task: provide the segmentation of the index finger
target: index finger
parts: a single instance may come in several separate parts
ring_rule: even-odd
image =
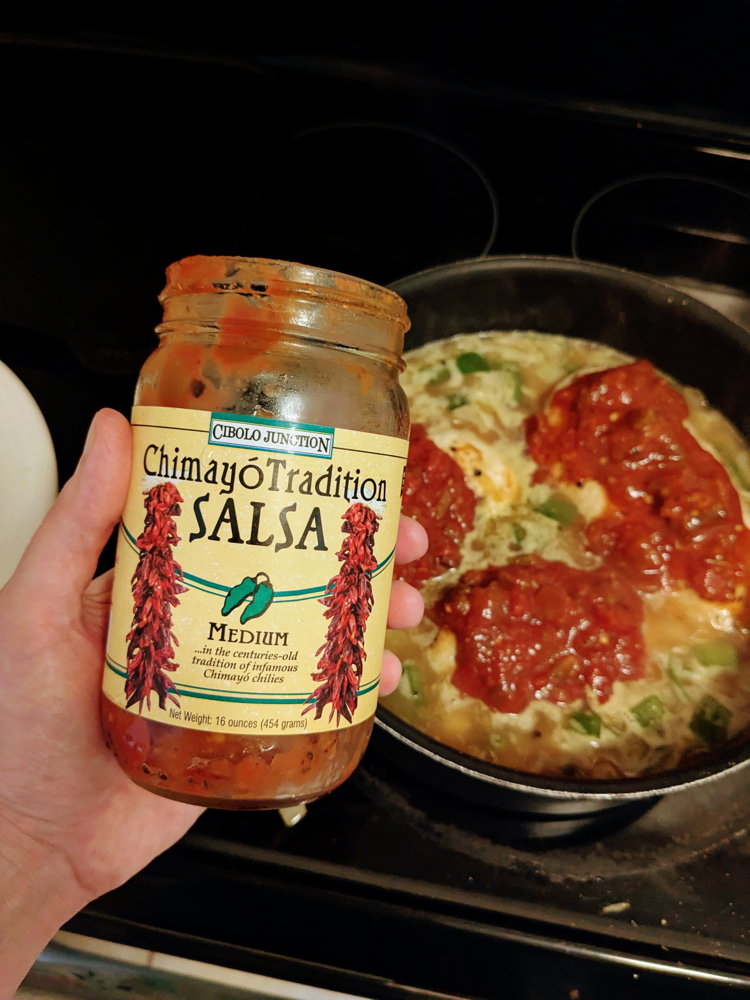
[[[421,524],[412,518],[402,514],[400,520],[394,560],[398,563],[405,563],[413,561],[421,557],[427,551],[428,543],[427,533]]]

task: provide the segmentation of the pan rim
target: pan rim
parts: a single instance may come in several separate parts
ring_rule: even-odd
[[[684,291],[655,276],[604,263],[560,255],[526,254],[509,254],[466,258],[456,261],[432,266],[394,280],[386,286],[401,295],[407,294],[409,289],[418,288],[436,277],[462,276],[466,271],[507,270],[516,267],[520,270],[530,270],[541,265],[549,268],[553,271],[586,274],[599,273],[603,278],[617,276],[623,284],[639,290],[658,290],[665,298],[665,304],[677,306],[689,306],[692,312],[722,329],[725,334],[746,349],[750,340],[750,331],[745,330],[722,313]]]

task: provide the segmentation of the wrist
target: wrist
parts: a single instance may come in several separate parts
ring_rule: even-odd
[[[10,1000],[23,977],[61,925],[89,901],[79,885],[66,859],[50,847],[29,836],[6,817],[0,816],[0,1000]]]

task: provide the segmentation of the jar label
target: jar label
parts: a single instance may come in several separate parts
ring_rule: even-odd
[[[104,674],[104,694],[118,706],[151,719],[190,729],[238,734],[322,732],[364,721],[375,712],[408,441],[399,438],[241,415],[165,407],[139,406],[133,408],[134,451],[131,484],[118,540],[113,601]]]

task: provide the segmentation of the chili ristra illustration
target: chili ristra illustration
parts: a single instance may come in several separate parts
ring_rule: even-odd
[[[180,541],[174,518],[180,514],[182,498],[174,483],[155,484],[146,494],[144,502],[146,513],[143,531],[136,541],[139,551],[139,558],[131,583],[134,602],[133,626],[127,636],[127,672],[125,686],[128,707],[138,703],[139,711],[145,701],[150,708],[151,693],[156,692],[160,708],[164,709],[168,700],[179,706],[177,690],[168,674],[178,669],[178,664],[173,661],[174,647],[178,642],[172,630],[172,608],[179,604],[178,595],[188,589],[181,583],[182,569],[173,557],[173,547]]]
[[[329,619],[326,641],[316,653],[320,658],[317,671],[312,675],[313,680],[323,682],[311,695],[302,714],[315,708],[315,718],[320,718],[325,708],[331,706],[329,720],[335,715],[337,726],[342,716],[350,723],[357,704],[357,695],[362,674],[365,655],[363,640],[367,621],[373,606],[371,576],[378,563],[373,554],[375,533],[378,529],[378,517],[369,506],[355,502],[344,515],[342,529],[346,536],[337,555],[342,564],[338,574],[330,580],[321,603],[328,607],[324,617]]]

